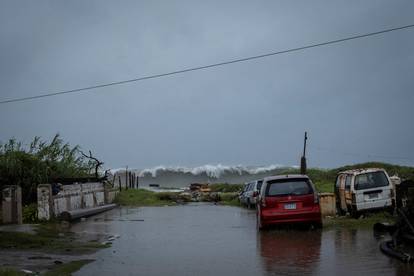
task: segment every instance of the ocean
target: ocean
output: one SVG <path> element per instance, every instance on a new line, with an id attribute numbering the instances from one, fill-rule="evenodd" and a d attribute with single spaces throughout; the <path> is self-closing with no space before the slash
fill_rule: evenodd
<path id="1" fill-rule="evenodd" d="M 279 174 L 283 170 L 289 168 L 297 168 L 279 165 L 259 166 L 225 166 L 218 164 L 220 165 L 207 165 L 196 167 L 178 167 L 159 166 L 148 169 L 132 169 L 128 170 L 135 174 L 139 182 L 139 186 L 143 186 L 147 187 L 151 184 L 157 184 L 161 187 L 170 188 L 180 188 L 187 187 L 192 183 L 220 183 L 239 184 L 266 177 Z M 109 180 L 115 179 L 115 186 L 119 186 L 119 177 L 123 187 L 125 184 L 125 169 L 117 169 L 115 170 L 111 170 L 111 174 Z"/>

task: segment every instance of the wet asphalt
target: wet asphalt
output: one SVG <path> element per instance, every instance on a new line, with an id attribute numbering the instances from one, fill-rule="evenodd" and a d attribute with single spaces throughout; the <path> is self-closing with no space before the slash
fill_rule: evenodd
<path id="1" fill-rule="evenodd" d="M 382 254 L 379 249 L 379 244 L 384 237 L 376 237 L 371 229 L 348 229 L 334 228 L 319 230 L 297 229 L 273 229 L 261 232 L 256 231 L 256 222 L 255 211 L 240 208 L 202 203 L 171 207 L 154 207 L 120 208 L 89 218 L 85 221 L 73 225 L 71 231 L 89 237 L 96 235 L 113 235 L 111 248 L 100 250 L 92 256 L 96 261 L 84 266 L 75 275 L 255 275 L 404 275 L 414 274 L 414 265 L 403 264 Z"/>

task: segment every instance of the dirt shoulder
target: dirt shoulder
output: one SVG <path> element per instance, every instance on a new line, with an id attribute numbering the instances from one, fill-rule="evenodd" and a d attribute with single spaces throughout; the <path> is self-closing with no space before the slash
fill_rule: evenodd
<path id="1" fill-rule="evenodd" d="M 95 236 L 85 237 L 69 231 L 68 225 L 57 223 L 49 223 L 51 224 L 28 225 L 9 227 L 0 227 L 0 275 L 25 275 L 25 271 L 29 271 L 43 275 L 68 275 L 82 266 L 93 260 L 91 255 L 98 250 L 110 246 L 104 241 L 108 238 L 104 236 Z"/>

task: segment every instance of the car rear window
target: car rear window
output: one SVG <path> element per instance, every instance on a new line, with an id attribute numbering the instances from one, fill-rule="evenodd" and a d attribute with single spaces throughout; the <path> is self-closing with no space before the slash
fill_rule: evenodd
<path id="1" fill-rule="evenodd" d="M 296 195 L 304 195 L 313 193 L 313 190 L 308 180 L 306 179 L 285 179 L 279 180 L 269 181 L 266 190 L 266 196 L 275 196 Z"/>
<path id="2" fill-rule="evenodd" d="M 355 190 L 359 190 L 366 189 L 381 187 L 388 186 L 389 184 L 388 180 L 384 172 L 380 171 L 376 172 L 368 173 L 357 175 L 355 178 L 355 184 L 354 186 Z"/>

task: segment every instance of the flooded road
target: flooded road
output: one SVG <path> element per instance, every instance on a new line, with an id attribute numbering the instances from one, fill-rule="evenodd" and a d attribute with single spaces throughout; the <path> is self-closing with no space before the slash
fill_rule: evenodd
<path id="1" fill-rule="evenodd" d="M 72 231 L 83 234 L 105 233 L 120 236 L 114 240 L 111 248 L 101 250 L 93 255 L 96 261 L 87 265 L 74 275 L 260 275 L 406 275 L 414 273 L 414 267 L 389 258 L 382 254 L 379 249 L 380 238 L 375 238 L 371 229 L 347 229 L 333 228 L 320 231 L 274 230 L 257 233 L 254 211 L 233 207 L 204 204 L 192 204 L 178 207 L 154 207 L 120 208 L 90 218 L 85 222 L 73 225 Z"/>

